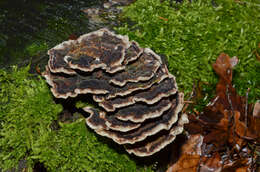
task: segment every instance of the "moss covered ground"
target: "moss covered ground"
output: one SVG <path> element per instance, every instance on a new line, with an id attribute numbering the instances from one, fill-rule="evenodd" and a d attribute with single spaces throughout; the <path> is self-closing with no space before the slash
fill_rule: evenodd
<path id="1" fill-rule="evenodd" d="M 0 167 L 3 171 L 21 168 L 23 163 L 27 170 L 32 171 L 37 163 L 41 163 L 49 171 L 109 171 L 113 172 L 130 171 L 152 171 L 144 166 L 138 166 L 135 161 L 130 158 L 126 153 L 109 146 L 108 142 L 100 138 L 92 131 L 86 127 L 84 118 L 79 118 L 72 123 L 62 123 L 57 119 L 63 108 L 61 104 L 57 104 L 53 101 L 53 97 L 45 81 L 39 77 L 34 77 L 28 73 L 29 67 L 20 69 L 14 68 L 8 72 L 0 70 L 0 151 Z"/>
<path id="2" fill-rule="evenodd" d="M 125 9 L 122 17 L 122 26 L 114 29 L 119 33 L 128 35 L 130 39 L 135 40 L 143 47 L 149 47 L 159 54 L 166 56 L 170 72 L 175 75 L 180 89 L 188 96 L 192 89 L 193 83 L 200 81 L 204 95 L 201 101 L 203 105 L 207 104 L 210 98 L 214 96 L 215 85 L 217 81 L 217 77 L 213 71 L 211 65 L 220 53 L 224 52 L 231 56 L 237 56 L 240 60 L 234 71 L 234 85 L 240 94 L 244 95 L 247 88 L 251 88 L 248 99 L 252 102 L 260 98 L 260 63 L 257 59 L 256 52 L 260 53 L 259 47 L 260 39 L 260 8 L 256 1 L 247 0 L 242 2 L 227 0 L 206 1 L 199 0 L 192 2 L 175 3 L 170 1 L 150 0 L 138 0 Z M 47 85 L 42 78 L 29 74 L 29 67 L 19 69 L 13 66 L 12 70 L 0 70 L 0 167 L 3 171 L 25 165 L 31 172 L 37 163 L 41 163 L 49 171 L 151 171 L 150 167 L 139 165 L 123 151 L 117 149 L 85 126 L 84 118 L 78 118 L 74 122 L 64 123 L 58 119 L 62 111 L 62 105 L 55 103 Z M 57 14 L 58 17 L 48 19 L 47 25 L 30 40 L 25 43 L 23 47 L 12 52 L 9 56 L 34 56 L 40 53 L 46 53 L 47 49 L 64 40 L 72 33 L 81 34 L 85 30 L 83 25 L 87 23 L 82 20 L 82 27 L 78 29 L 75 21 L 62 17 L 62 14 Z M 5 45 L 6 35 L 1 34 L 0 44 Z M 5 47 L 0 49 L 5 55 L 11 52 Z M 1 59 L 6 58 L 1 54 Z M 63 4 L 59 4 L 61 9 Z M 41 8 L 43 12 L 45 8 Z M 80 107 L 80 103 L 76 106 Z M 53 127 L 54 123 L 57 127 Z"/>
<path id="3" fill-rule="evenodd" d="M 245 95 L 247 88 L 251 88 L 248 99 L 252 102 L 260 98 L 260 63 L 256 56 L 255 52 L 259 45 L 260 41 L 260 8 L 256 1 L 249 0 L 241 2 L 230 0 L 205 1 L 201 0 L 197 0 L 192 2 L 186 1 L 182 3 L 175 3 L 170 1 L 150 0 L 137 0 L 135 3 L 124 9 L 123 19 L 130 22 L 126 23 L 121 27 L 116 29 L 120 34 L 128 35 L 130 39 L 135 40 L 143 47 L 149 47 L 157 53 L 165 55 L 168 60 L 168 65 L 169 69 L 176 77 L 179 88 L 187 94 L 191 92 L 194 82 L 202 82 L 203 92 L 207 98 L 202 103 L 206 104 L 213 95 L 213 91 L 217 82 L 217 78 L 212 68 L 212 64 L 221 52 L 225 52 L 231 56 L 238 56 L 239 62 L 234 71 L 234 84 L 236 88 L 241 95 Z"/>

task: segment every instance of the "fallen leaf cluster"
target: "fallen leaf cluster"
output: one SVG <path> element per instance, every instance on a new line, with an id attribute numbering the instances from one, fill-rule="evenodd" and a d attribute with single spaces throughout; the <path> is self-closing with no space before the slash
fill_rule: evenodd
<path id="1" fill-rule="evenodd" d="M 232 84 L 232 68 L 239 62 L 237 57 L 230 58 L 227 54 L 222 53 L 213 65 L 213 69 L 219 77 L 219 81 L 216 87 L 216 96 L 205 108 L 203 112 L 198 114 L 190 114 L 189 117 L 190 123 L 185 126 L 189 134 L 187 142 L 183 145 L 181 155 L 177 162 L 168 169 L 168 172 L 181 171 L 233 171 L 237 172 L 244 171 L 257 171 L 257 163 L 259 166 L 260 124 L 260 116 L 259 112 L 260 104 L 248 105 L 248 94 L 244 97 L 239 96 Z"/>

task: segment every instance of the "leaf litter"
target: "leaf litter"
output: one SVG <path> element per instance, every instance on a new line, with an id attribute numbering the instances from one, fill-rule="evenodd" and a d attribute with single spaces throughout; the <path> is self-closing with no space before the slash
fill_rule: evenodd
<path id="1" fill-rule="evenodd" d="M 248 104 L 248 94 L 250 90 L 249 88 L 245 96 L 239 96 L 232 84 L 232 70 L 239 61 L 237 57 L 230 58 L 227 54 L 221 53 L 214 64 L 212 65 L 214 70 L 219 77 L 219 80 L 216 87 L 216 95 L 201 113 L 194 112 L 189 115 L 190 123 L 185 125 L 185 129 L 189 132 L 187 142 L 182 147 L 180 156 L 176 163 L 175 163 L 168 168 L 167 172 L 191 172 L 228 171 L 237 172 L 256 171 L 260 170 L 259 167 L 260 157 L 259 159 L 260 151 L 260 103 Z"/>

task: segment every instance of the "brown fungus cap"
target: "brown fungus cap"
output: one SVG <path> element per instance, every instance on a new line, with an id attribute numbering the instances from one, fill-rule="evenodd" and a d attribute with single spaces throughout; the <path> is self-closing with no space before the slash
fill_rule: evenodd
<path id="1" fill-rule="evenodd" d="M 103 79 L 103 80 L 94 75 L 83 76 L 79 75 L 66 75 L 58 73 L 59 74 L 54 74 L 50 72 L 48 67 L 46 67 L 46 71 L 42 73 L 42 76 L 44 76 L 49 85 L 52 87 L 51 90 L 53 94 L 56 98 L 63 98 L 65 99 L 69 97 L 75 97 L 79 94 L 85 94 L 89 93 L 94 94 L 105 94 L 114 89 L 108 82 L 107 80 Z"/>
<path id="2" fill-rule="evenodd" d="M 183 131 L 183 125 L 189 122 L 186 114 L 182 114 L 178 122 L 178 125 L 173 125 L 171 129 L 166 131 L 161 132 L 163 133 L 157 133 L 158 137 L 154 137 L 157 138 L 151 141 L 149 141 L 145 140 L 136 144 L 130 145 L 126 145 L 125 147 L 127 152 L 131 154 L 132 153 L 136 155 L 141 157 L 153 155 L 154 153 L 158 152 L 169 144 L 175 140 L 176 136 L 182 133 Z M 167 132 L 165 133 L 162 132 Z"/>
<path id="3" fill-rule="evenodd" d="M 125 58 L 123 64 L 126 65 L 130 62 L 131 62 L 137 59 L 143 52 L 143 48 L 140 48 L 140 47 L 137 42 L 133 41 L 132 40 L 130 47 L 125 50 Z"/>
<path id="4" fill-rule="evenodd" d="M 69 65 L 64 61 L 64 57 L 73 47 L 73 45 L 77 42 L 73 40 L 68 40 L 70 41 L 66 41 L 56 46 L 48 51 L 49 58 L 48 65 L 50 71 L 54 73 L 60 73 L 58 72 L 69 74 L 75 74 L 75 71 L 69 67 Z"/>
<path id="5" fill-rule="evenodd" d="M 46 71 L 42 73 L 49 85 L 54 96 L 58 98 L 63 98 L 76 97 L 80 94 L 82 94 L 79 98 L 90 95 L 99 107 L 84 107 L 83 109 L 88 115 L 85 123 L 97 133 L 103 136 L 110 138 L 119 144 L 124 145 L 127 151 L 138 156 L 149 156 L 161 150 L 175 139 L 176 135 L 180 134 L 183 130 L 183 124 L 188 122 L 187 115 L 179 113 L 183 106 L 183 93 L 178 92 L 178 88 L 176 82 L 175 77 L 169 73 L 167 67 L 160 57 L 149 48 L 141 48 L 136 41 L 129 41 L 127 36 L 118 35 L 106 29 L 101 29 L 81 36 L 76 40 L 66 41 L 56 46 L 48 51 L 49 57 L 48 66 L 46 66 Z"/>
<path id="6" fill-rule="evenodd" d="M 101 68 L 105 70 L 110 73 L 114 73 L 122 69 L 119 67 L 123 64 L 126 49 L 130 47 L 131 44 L 126 36 L 117 35 L 110 31 L 106 29 L 100 29 L 100 30 L 83 35 L 77 39 L 77 44 L 75 44 L 73 49 L 63 58 L 72 69 L 78 69 L 86 72 L 90 72 L 97 68 Z M 120 68 L 113 68 L 117 66 Z"/>
<path id="7" fill-rule="evenodd" d="M 107 94 L 105 95 L 94 95 L 93 98 L 96 102 L 103 102 L 104 100 L 108 100 L 113 98 L 118 97 L 126 96 L 137 91 L 144 90 L 149 88 L 153 85 L 160 82 L 169 77 L 168 73 L 165 71 L 167 71 L 167 67 L 164 65 L 162 65 L 150 80 L 141 82 L 134 83 L 136 82 L 130 82 L 126 83 L 123 87 L 116 87 Z"/>
<path id="8" fill-rule="evenodd" d="M 151 79 L 157 71 L 159 68 L 161 64 L 160 62 L 152 52 L 146 50 L 148 50 L 149 49 L 145 49 L 144 53 L 135 61 L 132 63 L 126 66 L 125 70 L 121 72 L 115 74 L 113 78 L 109 81 L 112 83 L 119 86 L 123 86 L 128 82 L 133 82 L 146 81 Z"/>
<path id="9" fill-rule="evenodd" d="M 131 122 L 127 122 L 121 121 L 113 116 L 108 116 L 106 113 L 106 112 L 90 107 L 87 107 L 83 108 L 83 110 L 89 113 L 90 113 L 90 115 L 86 120 L 86 122 L 92 129 L 97 130 L 107 130 L 111 129 L 116 131 L 127 132 L 134 129 L 138 128 L 141 124 L 139 124 Z"/>
<path id="10" fill-rule="evenodd" d="M 51 90 L 53 94 L 56 98 L 60 98 L 75 97 L 79 94 L 83 94 L 90 93 L 94 95 L 94 100 L 97 102 L 101 102 L 106 99 L 110 99 L 119 96 L 125 96 L 135 91 L 150 88 L 154 84 L 160 82 L 169 76 L 165 73 L 165 69 L 161 67 L 158 73 L 156 73 L 152 79 L 146 82 L 138 83 L 129 82 L 123 87 L 116 87 L 108 83 L 114 76 L 109 75 L 101 70 L 98 70 L 91 73 L 86 73 L 80 74 L 76 71 L 74 75 L 68 75 L 61 73 L 52 73 L 48 67 L 46 67 L 46 71 L 42 73 L 46 80 L 52 88 Z M 96 96 L 100 93 L 101 95 Z M 125 74 L 128 72 L 126 70 Z"/>
<path id="11" fill-rule="evenodd" d="M 104 111 L 99 110 L 88 106 L 82 109 L 85 111 L 89 113 L 90 115 L 86 120 L 86 121 L 92 129 L 101 129 L 101 128 L 97 126 L 103 126 L 103 129 L 106 130 L 110 129 L 118 131 L 125 132 L 132 130 L 139 127 L 141 122 L 142 122 L 147 119 L 155 118 L 160 116 L 166 111 L 170 109 L 173 105 L 168 99 L 166 99 L 161 101 L 155 106 L 150 106 L 141 104 L 137 104 L 121 109 L 117 112 L 110 114 L 108 114 Z"/>
<path id="12" fill-rule="evenodd" d="M 155 134 L 162 130 L 169 130 L 172 126 L 172 125 L 176 123 L 178 119 L 178 114 L 181 110 L 183 105 L 183 94 L 179 93 L 177 97 L 174 101 L 171 108 L 167 111 L 160 117 L 153 120 L 150 120 L 146 122 L 142 123 L 142 125 L 138 128 L 136 130 L 132 130 L 128 132 L 120 132 L 112 130 L 102 129 L 98 130 L 94 130 L 100 135 L 108 137 L 112 139 L 116 142 L 120 144 L 133 144 L 137 142 L 139 142 L 147 138 L 147 137 Z"/>
<path id="13" fill-rule="evenodd" d="M 52 73 L 56 73 L 60 72 L 68 74 L 73 74 L 76 72 L 72 69 L 77 69 L 85 71 L 92 71 L 97 68 L 102 68 L 107 70 L 107 72 L 113 73 L 119 71 L 125 67 L 120 64 L 125 60 L 126 62 L 135 59 L 142 53 L 142 48 L 138 49 L 138 44 L 134 42 L 129 42 L 128 37 L 119 35 L 116 35 L 112 32 L 104 28 L 97 31 L 93 32 L 83 35 L 76 40 L 72 40 L 66 41 L 56 46 L 48 51 L 48 54 L 50 57 L 48 65 Z M 127 53 L 128 60 L 124 59 L 125 53 Z M 110 57 L 113 56 L 113 58 Z"/>
<path id="14" fill-rule="evenodd" d="M 154 67 L 150 61 L 151 59 L 144 60 L 143 56 L 130 65 L 125 68 L 123 72 L 116 73 L 113 75 L 107 73 L 99 69 L 92 72 L 84 72 L 77 70 L 74 71 L 74 75 L 67 75 L 60 73 L 54 73 L 50 72 L 50 68 L 48 66 L 43 74 L 43 75 L 52 87 L 52 91 L 56 98 L 60 98 L 75 97 L 79 94 L 83 94 L 90 93 L 95 95 L 98 94 L 108 94 L 98 97 L 102 99 L 104 97 L 112 98 L 118 95 L 123 96 L 129 94 L 134 91 L 151 87 L 155 82 L 159 82 L 168 76 L 166 67 L 159 67 L 159 61 L 154 60 L 156 61 L 153 63 L 158 64 L 152 69 L 147 71 L 151 72 L 139 72 L 143 70 L 136 70 L 135 67 L 138 66 L 144 69 L 146 65 L 146 67 Z M 124 87 L 117 87 L 109 83 L 113 82 L 114 78 L 121 81 L 121 83 L 126 84 Z M 148 82 L 136 83 L 140 80 L 143 80 L 148 76 L 153 78 L 147 81 Z M 97 96 L 96 101 L 100 101 Z M 150 71 L 155 71 L 155 73 Z"/>
<path id="15" fill-rule="evenodd" d="M 116 112 L 115 117 L 123 121 L 128 121 L 137 122 L 135 123 L 143 122 L 147 119 L 155 118 L 160 116 L 166 111 L 170 109 L 172 105 L 172 102 L 167 98 L 168 99 L 163 99 L 155 104 L 151 106 L 150 105 L 137 103 L 131 106 L 119 109 L 117 113 Z"/>
<path id="16" fill-rule="evenodd" d="M 177 86 L 175 80 L 176 79 L 172 76 L 171 78 L 167 78 L 163 80 L 163 81 L 152 86 L 152 87 L 145 91 L 136 93 L 127 97 L 117 97 L 113 99 L 109 100 L 105 100 L 101 102 L 99 102 L 99 106 L 100 106 L 109 112 L 115 111 L 116 109 L 128 106 L 136 103 L 137 102 L 143 102 L 147 104 L 153 104 L 161 100 L 162 98 L 171 96 L 172 95 L 176 94 L 177 90 Z"/>

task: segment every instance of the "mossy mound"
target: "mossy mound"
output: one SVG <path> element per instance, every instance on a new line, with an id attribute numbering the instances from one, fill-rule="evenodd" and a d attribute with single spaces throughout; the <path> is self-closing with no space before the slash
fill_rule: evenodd
<path id="1" fill-rule="evenodd" d="M 55 103 L 47 85 L 40 77 L 37 78 L 28 73 L 29 67 L 18 69 L 15 66 L 12 70 L 8 72 L 0 70 L 0 131 L 0 167 L 5 171 L 9 169 L 18 169 L 22 162 L 31 172 L 36 163 L 41 163 L 49 171 L 150 171 L 150 168 L 142 167 L 137 166 L 134 160 L 130 159 L 126 152 L 121 152 L 112 148 L 104 140 L 99 137 L 92 131 L 86 127 L 84 118 L 80 118 L 72 123 L 64 123 L 58 122 L 59 128 L 53 129 L 53 123 L 58 120 L 58 116 L 62 111 L 62 106 Z"/>

